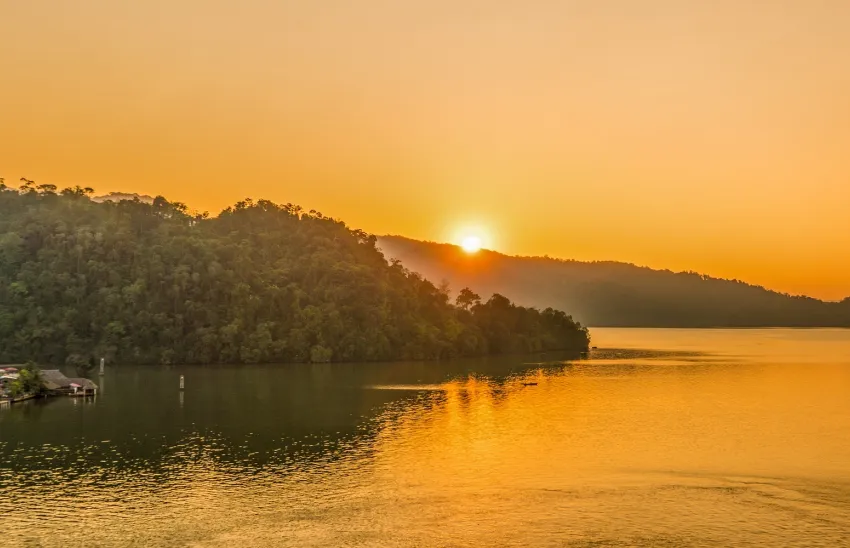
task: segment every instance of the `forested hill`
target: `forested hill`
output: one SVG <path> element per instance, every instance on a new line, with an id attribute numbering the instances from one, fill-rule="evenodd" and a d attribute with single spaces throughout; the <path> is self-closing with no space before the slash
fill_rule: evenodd
<path id="1" fill-rule="evenodd" d="M 243 201 L 212 218 L 190 214 L 186 206 L 158 197 L 151 203 L 139 200 L 93 202 L 90 189 L 63 189 L 25 181 L 19 191 L 0 187 L 0 363 L 28 361 L 84 366 L 99 357 L 122 363 L 230 363 L 428 359 L 556 349 L 585 350 L 588 344 L 588 332 L 561 311 L 519 308 L 499 294 L 482 303 L 472 291 L 461 292 L 459 304 L 451 303 L 448 294 L 396 262 L 388 263 L 376 247 L 376 237 L 346 227 L 342 222 L 290 205 Z"/>
<path id="2" fill-rule="evenodd" d="M 387 256 L 401 260 L 406 266 L 436 283 L 446 280 L 454 287 L 468 287 L 485 296 L 495 292 L 507 294 L 524 306 L 540 306 L 544 304 L 568 310 L 582 323 L 592 326 L 698 327 L 816 327 L 850 326 L 850 298 L 838 303 L 787 295 L 737 281 L 722 280 L 698 274 L 654 270 L 623 263 L 567 261 L 536 257 L 511 257 L 486 250 L 470 256 L 456 246 L 418 241 L 396 236 L 379 237 L 379 246 Z"/>

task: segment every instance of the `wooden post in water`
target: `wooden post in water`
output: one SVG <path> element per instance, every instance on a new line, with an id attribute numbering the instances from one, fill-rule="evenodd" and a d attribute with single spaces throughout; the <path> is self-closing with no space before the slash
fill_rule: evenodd
<path id="1" fill-rule="evenodd" d="M 99 372 L 100 376 L 103 376 L 104 374 L 105 360 L 106 359 L 102 358 L 100 360 L 100 367 Z"/>
<path id="2" fill-rule="evenodd" d="M 180 375 L 179 383 L 179 387 L 181 391 L 184 390 L 184 375 Z"/>

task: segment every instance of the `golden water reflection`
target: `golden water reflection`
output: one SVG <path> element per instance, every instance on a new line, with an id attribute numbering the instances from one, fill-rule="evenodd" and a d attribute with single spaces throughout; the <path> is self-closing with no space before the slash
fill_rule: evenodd
<path id="1" fill-rule="evenodd" d="M 445 382 L 414 382 L 424 374 L 418 365 L 406 381 L 392 373 L 324 368 L 311 378 L 322 390 L 345 383 L 361 385 L 332 399 L 305 403 L 299 414 L 316 406 L 314 417 L 281 415 L 289 408 L 256 406 L 236 421 L 245 428 L 229 432 L 225 416 L 206 424 L 191 410 L 201 396 L 188 391 L 180 408 L 194 420 L 152 452 L 140 432 L 137 450 L 126 441 L 88 438 L 82 443 L 21 443 L 8 435 L 22 424 L 35 428 L 51 419 L 52 407 L 44 408 L 40 417 L 0 422 L 0 455 L 13 466 L 0 468 L 0 513 L 10 544 L 192 546 L 435 546 L 840 546 L 850 532 L 850 334 L 840 331 L 745 331 L 721 332 L 602 330 L 595 336 L 622 355 L 556 365 L 533 366 L 503 375 L 457 374 Z M 634 350 L 643 340 L 655 354 Z M 309 421 L 313 429 L 296 430 Z M 91 404 L 85 413 L 101 411 Z"/>

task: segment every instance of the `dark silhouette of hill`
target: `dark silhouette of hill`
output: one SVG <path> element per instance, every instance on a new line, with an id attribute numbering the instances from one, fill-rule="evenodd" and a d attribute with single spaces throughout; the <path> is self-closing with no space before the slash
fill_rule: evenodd
<path id="1" fill-rule="evenodd" d="M 213 218 L 188 213 L 187 205 L 157 197 L 148 203 L 142 199 L 93 201 L 90 187 L 61 189 L 24 179 L 19 189 L 9 189 L 0 178 L 0 363 L 28 361 L 83 366 L 100 357 L 120 363 L 230 363 L 359 361 L 444 358 L 553 350 L 586 351 L 589 342 L 587 330 L 561 311 L 520 308 L 499 294 L 484 301 L 468 290 L 453 304 L 446 293 L 398 263 L 388 263 L 376 247 L 376 238 L 314 211 L 307 212 L 292 204 L 280 205 L 267 201 L 241 201 Z"/>
<path id="2" fill-rule="evenodd" d="M 485 250 L 471 255 L 453 245 L 419 241 L 397 236 L 382 236 L 378 244 L 386 256 L 400 260 L 408 267 L 436 283 L 448 282 L 451 288 L 468 287 L 484 296 L 494 293 L 506 294 L 523 306 L 554 307 L 570 311 L 577 320 L 589 326 L 701 327 L 850 327 L 850 298 L 838 303 L 784 294 L 735 280 L 718 279 L 692 272 L 677 273 L 615 262 L 585 262 L 537 257 L 516 257 Z"/>

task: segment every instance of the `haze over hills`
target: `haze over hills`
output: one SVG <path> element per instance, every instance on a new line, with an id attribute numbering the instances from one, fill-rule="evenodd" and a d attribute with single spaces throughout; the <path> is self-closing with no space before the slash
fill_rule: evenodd
<path id="1" fill-rule="evenodd" d="M 407 267 L 435 283 L 448 282 L 453 292 L 467 286 L 485 298 L 493 293 L 505 294 L 523 306 L 552 307 L 569 311 L 575 319 L 588 326 L 684 327 L 850 327 L 850 298 L 837 302 L 827 302 L 804 296 L 792 296 L 735 280 L 720 279 L 692 272 L 672 272 L 616 262 L 586 262 L 538 257 L 514 257 L 486 250 L 471 254 L 454 245 L 420 241 L 398 236 L 381 236 L 378 244 L 388 259 L 398 259 Z"/>

